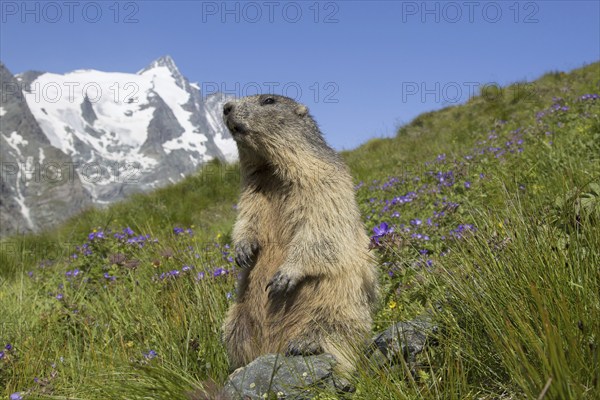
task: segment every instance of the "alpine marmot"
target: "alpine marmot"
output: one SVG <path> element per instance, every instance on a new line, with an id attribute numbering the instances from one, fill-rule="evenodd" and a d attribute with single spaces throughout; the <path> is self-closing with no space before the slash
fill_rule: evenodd
<path id="1" fill-rule="evenodd" d="M 370 333 L 372 308 L 376 300 L 377 282 L 375 265 L 368 251 L 369 241 L 357 206 L 352 180 L 347 168 L 336 152 L 327 145 L 317 125 L 306 107 L 289 98 L 275 95 L 254 95 L 224 104 L 224 120 L 238 146 L 242 189 L 238 207 L 238 215 L 232 235 L 237 265 L 241 268 L 237 289 L 236 303 L 230 308 L 223 326 L 224 340 L 232 367 L 236 368 L 245 365 L 260 355 L 281 352 L 290 355 L 305 355 L 326 352 L 335 355 L 341 369 L 353 369 L 355 350 Z"/>

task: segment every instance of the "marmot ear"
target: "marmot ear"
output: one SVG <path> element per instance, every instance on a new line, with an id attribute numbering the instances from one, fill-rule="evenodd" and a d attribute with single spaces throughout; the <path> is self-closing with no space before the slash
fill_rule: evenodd
<path id="1" fill-rule="evenodd" d="M 302 105 L 298 105 L 295 109 L 296 114 L 301 117 L 303 117 L 308 114 L 308 109 L 306 106 Z"/>

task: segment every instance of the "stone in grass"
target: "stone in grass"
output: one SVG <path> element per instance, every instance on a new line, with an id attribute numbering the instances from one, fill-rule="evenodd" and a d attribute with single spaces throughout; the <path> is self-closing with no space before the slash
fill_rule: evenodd
<path id="1" fill-rule="evenodd" d="M 333 368 L 337 362 L 331 354 L 325 354 L 305 356 L 286 356 L 279 354 L 267 354 L 256 359 L 249 364 L 234 371 L 229 377 L 225 385 L 224 390 L 227 398 L 232 400 L 261 399 L 292 399 L 297 400 L 314 398 L 314 388 L 329 388 L 336 391 L 336 383 L 333 376 Z"/>
<path id="2" fill-rule="evenodd" d="M 428 338 L 432 332 L 435 332 L 436 328 L 433 324 L 429 316 L 426 314 L 410 321 L 398 322 L 373 338 L 373 342 L 367 354 L 372 362 L 379 366 L 398 364 L 402 358 L 409 363 L 414 363 L 416 359 L 417 354 L 421 353 L 426 346 Z"/>

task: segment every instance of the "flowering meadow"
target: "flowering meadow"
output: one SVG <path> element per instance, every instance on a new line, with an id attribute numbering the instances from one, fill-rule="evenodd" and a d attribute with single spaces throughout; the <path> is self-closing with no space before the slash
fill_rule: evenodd
<path id="1" fill-rule="evenodd" d="M 462 105 L 423 115 L 401 128 L 394 139 L 374 139 L 356 150 L 342 154 L 354 174 L 359 205 L 371 238 L 371 252 L 378 261 L 381 291 L 375 319 L 374 334 L 394 323 L 429 314 L 436 326 L 427 349 L 414 360 L 383 368 L 361 363 L 354 377 L 355 394 L 320 393 L 320 399 L 600 399 L 600 62 L 566 74 L 553 72 L 530 84 L 526 96 L 506 89 L 493 99 L 477 97 Z M 219 332 L 225 312 L 235 298 L 236 271 L 230 239 L 239 182 L 237 168 L 212 164 L 180 183 L 147 195 L 139 195 L 104 210 L 89 210 L 56 229 L 36 235 L 8 238 L 0 242 L 0 396 L 12 399 L 201 399 L 204 387 L 219 387 L 228 376 L 229 368 Z"/>

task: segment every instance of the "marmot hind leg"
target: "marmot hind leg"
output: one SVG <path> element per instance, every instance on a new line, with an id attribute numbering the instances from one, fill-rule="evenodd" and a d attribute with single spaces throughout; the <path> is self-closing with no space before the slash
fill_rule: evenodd
<path id="1" fill-rule="evenodd" d="M 293 356 L 304 355 L 302 356 L 314 355 L 323 353 L 323 347 L 321 343 L 315 335 L 301 337 L 290 341 L 289 341 L 286 347 L 285 352 L 285 356 Z"/>
<path id="2" fill-rule="evenodd" d="M 223 339 L 228 355 L 232 370 L 241 367 L 249 363 L 261 354 L 261 343 L 259 343 L 257 329 L 259 329 L 255 320 L 237 304 L 234 304 L 228 313 L 223 326 Z"/>
<path id="3" fill-rule="evenodd" d="M 332 337 L 326 339 L 320 334 L 312 335 L 302 337 L 289 341 L 285 353 L 286 356 L 306 356 L 327 353 L 333 355 L 337 362 L 336 370 L 341 373 L 347 373 L 352 371 L 356 362 L 357 349 L 348 346 L 348 343 L 343 336 L 337 336 L 337 340 Z"/>

